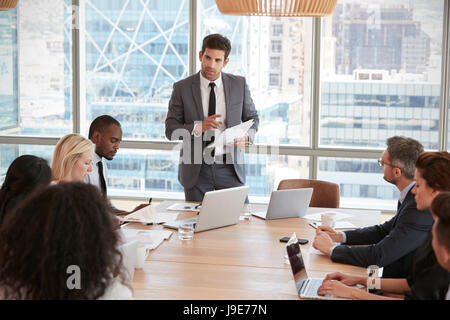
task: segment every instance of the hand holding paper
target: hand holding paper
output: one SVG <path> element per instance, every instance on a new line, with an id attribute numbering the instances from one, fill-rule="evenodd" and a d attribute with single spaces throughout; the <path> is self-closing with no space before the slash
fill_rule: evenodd
<path id="1" fill-rule="evenodd" d="M 235 145 L 235 139 L 237 139 L 237 143 L 242 144 L 242 142 L 248 141 L 248 131 L 254 123 L 254 119 L 250 119 L 250 120 L 235 126 L 228 128 L 224 131 L 219 134 L 215 139 L 213 143 L 209 144 L 208 147 L 212 147 L 216 148 L 216 155 L 218 155 L 218 151 L 223 149 L 224 145 Z"/>

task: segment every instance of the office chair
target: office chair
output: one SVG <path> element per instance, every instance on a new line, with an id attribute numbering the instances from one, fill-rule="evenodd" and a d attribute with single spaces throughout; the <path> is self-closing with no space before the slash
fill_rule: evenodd
<path id="1" fill-rule="evenodd" d="M 318 207 L 335 208 L 339 208 L 340 196 L 339 189 L 339 185 L 334 183 L 319 180 L 301 179 L 288 179 L 280 181 L 280 182 L 277 190 L 281 190 L 301 188 L 313 188 L 313 192 L 310 203 L 310 207 Z"/>

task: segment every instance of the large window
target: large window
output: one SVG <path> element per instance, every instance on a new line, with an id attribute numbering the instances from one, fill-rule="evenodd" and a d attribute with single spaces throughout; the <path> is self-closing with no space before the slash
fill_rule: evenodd
<path id="1" fill-rule="evenodd" d="M 322 30 L 322 50 L 327 51 L 322 57 L 321 71 L 320 146 L 367 147 L 384 148 L 386 139 L 393 135 L 405 135 L 419 140 L 426 149 L 438 150 L 438 136 L 440 104 L 442 42 L 442 28 L 436 28 L 436 23 L 443 21 L 444 1 L 435 1 L 383 0 L 364 2 L 353 0 L 343 0 L 338 2 L 333 14 L 328 18 L 323 19 Z"/>
<path id="2" fill-rule="evenodd" d="M 273 145 L 287 145 L 310 146 L 310 102 L 311 78 L 312 24 L 312 19 L 256 17 L 250 17 L 223 15 L 218 11 L 214 0 L 200 0 L 199 5 L 199 33 L 197 51 L 201 49 L 201 41 L 205 35 L 212 33 L 220 33 L 228 37 L 232 44 L 232 49 L 229 62 L 224 71 L 245 76 L 251 92 L 252 98 L 258 111 L 260 119 L 260 125 L 256 139 L 257 143 Z"/>
<path id="3" fill-rule="evenodd" d="M 20 0 L 15 10 L 0 13 L 0 135 L 57 136 L 72 132 L 72 61 L 71 48 L 72 26 L 72 5 L 70 1 L 64 0 Z"/>
<path id="4" fill-rule="evenodd" d="M 444 1 L 378 1 L 364 2 L 353 0 L 343 0 L 338 2 L 333 14 L 329 17 L 322 20 L 321 48 L 323 52 L 321 56 L 320 117 L 319 145 L 324 147 L 363 148 L 386 148 L 386 138 L 396 135 L 402 135 L 414 138 L 421 142 L 427 150 L 439 150 L 439 132 L 441 86 L 442 28 L 436 28 L 436 23 L 443 21 Z M 363 201 L 385 207 L 393 207 L 399 194 L 380 177 L 380 168 L 371 160 L 344 158 L 329 158 L 325 160 L 320 159 L 318 177 L 333 181 L 340 184 L 343 201 L 360 207 Z"/>
<path id="5" fill-rule="evenodd" d="M 124 140 L 115 159 L 108 162 L 108 182 L 111 195 L 183 198 L 183 190 L 177 179 L 179 145 L 164 138 L 164 123 L 174 82 L 200 71 L 198 55 L 204 35 L 218 32 L 228 37 L 232 44 L 231 59 L 224 72 L 245 76 L 261 121 L 255 143 L 246 154 L 246 177 L 251 201 L 267 200 L 282 178 L 307 178 L 327 180 L 340 184 L 341 204 L 345 207 L 395 209 L 398 190 L 383 179 L 382 171 L 376 161 L 384 149 L 386 139 L 394 134 L 416 138 L 429 150 L 444 150 L 450 147 L 450 130 L 441 121 L 449 124 L 447 108 L 450 94 L 442 88 L 449 88 L 450 74 L 443 78 L 443 62 L 450 60 L 449 44 L 442 40 L 444 28 L 450 16 L 450 6 L 443 0 L 374 0 L 369 3 L 356 0 L 339 0 L 334 13 L 326 18 L 251 17 L 222 15 L 213 0 L 133 0 L 121 1 L 99 0 L 74 1 L 68 0 L 21 0 L 14 11 L 0 11 L 0 183 L 12 159 L 27 153 L 43 156 L 50 161 L 54 146 L 62 135 L 73 132 L 85 135 L 92 120 L 99 115 L 108 114 L 118 119 L 123 126 Z"/>
<path id="6" fill-rule="evenodd" d="M 188 14 L 189 0 L 173 1 L 158 0 L 152 1 L 128 1 L 88 0 L 85 7 L 86 17 L 85 36 L 86 46 L 86 133 L 91 121 L 99 115 L 109 114 L 121 122 L 125 138 L 138 139 L 156 139 L 165 140 L 164 131 L 164 123 L 173 83 L 188 75 Z"/>

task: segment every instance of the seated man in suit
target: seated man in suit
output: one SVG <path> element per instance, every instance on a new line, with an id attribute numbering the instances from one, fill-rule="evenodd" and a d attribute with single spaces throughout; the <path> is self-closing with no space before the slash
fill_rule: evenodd
<path id="1" fill-rule="evenodd" d="M 106 160 L 112 160 L 116 154 L 120 143 L 122 140 L 122 131 L 120 123 L 115 119 L 108 115 L 102 115 L 93 120 L 90 126 L 88 138 L 95 144 L 95 148 L 94 157 L 92 163 L 93 170 L 87 174 L 85 181 L 98 187 L 106 199 L 107 197 L 107 171 Z M 128 214 L 149 205 L 147 204 L 142 204 L 138 206 L 133 210 L 129 212 L 115 208 L 111 203 L 110 206 L 114 214 L 123 215 Z"/>
<path id="2" fill-rule="evenodd" d="M 328 227 L 322 226 L 317 229 L 316 236 L 313 243 L 313 247 L 330 257 L 332 261 L 364 267 L 374 265 L 384 267 L 383 278 L 405 278 L 410 272 L 413 255 L 418 246 L 422 244 L 430 231 L 433 223 L 432 217 L 427 210 L 418 210 L 414 195 L 411 191 L 415 184 L 414 177 L 416 160 L 424 147 L 414 139 L 397 136 L 387 139 L 387 147 L 378 163 L 384 168 L 384 179 L 397 187 L 400 192 L 396 216 L 383 224 L 360 229 L 338 232 Z M 335 246 L 332 241 L 342 243 Z"/>
<path id="3" fill-rule="evenodd" d="M 253 142 L 254 135 L 258 127 L 259 119 L 246 82 L 243 77 L 221 72 L 229 60 L 231 45 L 228 39 L 218 34 L 210 34 L 203 39 L 202 49 L 199 53 L 199 58 L 201 62 L 201 71 L 174 84 L 165 124 L 166 137 L 170 140 L 183 140 L 182 149 L 180 155 L 181 159 L 178 171 L 178 178 L 185 191 L 185 201 L 202 201 L 204 194 L 208 191 L 245 185 L 244 152 L 244 147 Z M 251 119 L 255 120 L 247 135 L 234 140 L 234 145 L 214 148 L 206 147 L 214 138 L 218 132 L 240 124 Z"/>

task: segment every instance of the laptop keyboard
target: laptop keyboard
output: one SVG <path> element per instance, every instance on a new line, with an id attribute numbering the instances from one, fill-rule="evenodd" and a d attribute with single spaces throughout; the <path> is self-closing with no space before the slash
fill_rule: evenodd
<path id="1" fill-rule="evenodd" d="M 308 281 L 306 290 L 304 293 L 305 296 L 310 297 L 315 297 L 319 296 L 317 293 L 318 288 L 321 286 L 323 279 L 310 279 L 306 280 Z"/>

